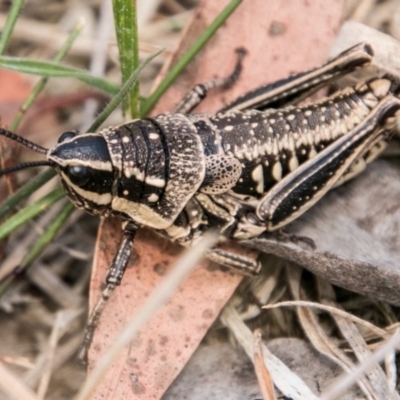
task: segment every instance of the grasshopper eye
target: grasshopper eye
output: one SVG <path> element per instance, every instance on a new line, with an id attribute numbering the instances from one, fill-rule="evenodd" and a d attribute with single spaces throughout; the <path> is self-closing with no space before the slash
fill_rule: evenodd
<path id="1" fill-rule="evenodd" d="M 68 132 L 64 132 L 60 137 L 59 136 L 58 143 L 61 143 L 72 138 L 76 136 L 76 133 L 71 131 L 66 131 Z"/>
<path id="2" fill-rule="evenodd" d="M 91 174 L 88 168 L 82 166 L 76 165 L 74 166 L 69 166 L 67 169 L 67 174 L 71 182 L 76 185 L 80 187 L 85 185 L 91 178 Z"/>

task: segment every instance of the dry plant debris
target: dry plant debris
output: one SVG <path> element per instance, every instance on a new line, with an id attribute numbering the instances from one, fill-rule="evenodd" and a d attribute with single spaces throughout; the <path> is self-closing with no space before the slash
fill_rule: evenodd
<path id="1" fill-rule="evenodd" d="M 276 255 L 263 257 L 265 266 L 262 276 L 252 280 L 245 279 L 235 292 L 241 276 L 205 268 L 196 270 L 171 301 L 163 325 L 155 318 L 127 350 L 132 365 L 119 366 L 97 389 L 95 398 L 150 398 L 160 398 L 171 399 L 191 395 L 192 399 L 259 397 L 269 389 L 268 372 L 279 393 L 295 399 L 330 398 L 397 399 L 397 365 L 395 355 L 396 342 L 382 355 L 383 367 L 375 361 L 369 370 L 355 378 L 358 384 L 341 396 L 325 392 L 334 377 L 343 371 L 355 375 L 358 363 L 366 364 L 386 340 L 395 335 L 398 328 L 399 280 L 397 271 L 399 248 L 397 234 L 398 165 L 385 160 L 376 163 L 362 176 L 329 194 L 324 202 L 291 226 L 292 232 L 318 239 L 316 255 L 291 244 L 277 244 L 273 239 L 254 241 L 249 245 Z M 85 320 L 84 299 L 89 278 L 96 221 L 77 212 L 62 234 L 30 272 L 1 299 L 0 367 L 12 370 L 15 380 L 8 381 L 6 372 L 0 374 L 0 385 L 8 385 L 10 392 L 3 398 L 26 398 L 71 399 L 82 386 L 85 374 L 73 361 Z M 222 103 L 255 86 L 319 64 L 325 59 L 339 27 L 341 17 L 367 24 L 400 40 L 400 7 L 395 0 L 379 1 L 374 0 L 326 2 L 288 1 L 283 8 L 279 3 L 254 0 L 243 3 L 238 11 L 157 105 L 156 113 L 169 110 L 194 83 L 205 81 L 228 70 L 234 57 L 233 49 L 243 41 L 250 50 L 240 82 L 230 92 L 217 93 L 202 105 L 201 112 L 212 112 Z M 88 68 L 95 42 L 101 5 L 98 1 L 83 3 L 29 0 L 14 35 L 10 54 L 47 59 L 59 48 L 75 15 L 86 15 L 88 33 L 73 48 L 68 62 Z M 153 85 L 154 75 L 166 56 L 171 64 L 216 12 L 214 2 L 202 1 L 196 10 L 189 1 L 165 0 L 151 4 L 156 12 L 142 21 L 140 50 L 144 55 L 163 45 L 168 49 L 164 56 L 154 61 L 143 75 L 145 95 Z M 137 243 L 141 261 L 158 250 L 159 262 L 151 256 L 147 266 L 138 263 L 130 268 L 119 293 L 107 307 L 108 311 L 95 352 L 106 348 L 119 327 L 110 328 L 108 321 L 121 323 L 137 312 L 144 300 L 172 266 L 178 250 L 166 243 L 155 242 L 146 231 Z M 81 102 L 94 95 L 78 84 L 58 80 L 50 86 L 46 96 L 53 96 L 51 106 L 43 107 L 44 97 L 28 115 L 21 129 L 31 139 L 45 145 L 54 143 L 57 133 L 82 125 Z M 26 231 L 12 235 L 0 274 L 18 264 L 20 258 L 52 216 L 44 214 Z M 103 280 L 102 264 L 107 265 L 114 252 L 118 222 L 107 221 L 97 242 L 93 280 L 98 288 Z M 227 357 L 237 351 L 226 343 L 230 339 L 241 344 L 251 360 L 255 357 L 258 376 L 262 376 L 262 390 L 257 386 L 251 366 L 242 358 Z M 104 50 L 107 76 L 118 77 L 117 55 L 111 40 Z M 215 381 L 199 379 L 198 370 L 207 371 L 210 364 L 225 372 Z M 197 22 L 187 29 L 178 51 L 172 52 L 181 34 L 176 27 L 186 26 L 190 18 Z M 212 324 L 211 328 L 186 370 L 172 383 Z M 234 291 L 234 295 L 219 321 L 213 322 Z M 4 23 L 7 6 L 0 5 L 0 27 Z M 358 294 L 334 287 L 320 276 L 331 282 L 363 294 Z M 226 364 L 237 367 L 237 376 L 230 376 Z M 262 311 L 261 306 L 284 302 L 278 307 Z M 302 266 L 318 274 L 318 278 L 297 266 L 300 258 Z M 117 113 L 108 124 L 118 123 L 120 117 Z M 1 119 L 6 120 L 8 113 L 1 108 Z M 260 329 L 257 339 L 254 346 L 254 329 Z M 303 11 L 309 17 L 307 25 L 302 19 Z M 306 367 L 315 364 L 319 373 Z M 214 358 L 205 354 L 211 347 Z M 127 376 L 126 386 L 119 380 Z M 30 393 L 20 392 L 30 386 Z"/>

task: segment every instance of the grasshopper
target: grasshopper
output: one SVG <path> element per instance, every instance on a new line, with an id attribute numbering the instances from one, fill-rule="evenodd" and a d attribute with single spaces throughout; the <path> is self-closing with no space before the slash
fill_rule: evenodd
<path id="1" fill-rule="evenodd" d="M 96 133 L 78 134 L 71 132 L 63 133 L 54 148 L 46 149 L 4 129 L 0 129 L 1 134 L 45 155 L 47 160 L 23 164 L 0 172 L 4 174 L 24 168 L 45 165 L 55 168 L 66 193 L 75 206 L 102 217 L 113 215 L 123 218 L 123 238 L 108 272 L 105 289 L 89 320 L 83 348 L 88 348 L 101 310 L 114 288 L 119 285 L 128 261 L 136 231 L 143 226 L 150 227 L 164 237 L 188 247 L 196 245 L 206 231 L 213 229 L 219 232 L 221 240 L 254 238 L 263 233 L 281 229 L 314 205 L 331 189 L 356 176 L 383 151 L 395 128 L 395 115 L 400 109 L 399 82 L 388 76 L 371 79 L 335 93 L 314 103 L 298 104 L 301 100 L 344 75 L 369 64 L 373 57 L 373 49 L 368 43 L 360 43 L 319 67 L 261 87 L 242 96 L 213 115 L 190 114 L 212 87 L 232 84 L 240 73 L 243 52 L 239 52 L 239 60 L 231 77 L 198 85 L 183 99 L 174 112 L 134 121 L 119 126 L 106 128 Z M 253 275 L 260 271 L 260 265 L 256 260 L 228 252 L 217 247 L 209 250 L 207 255 L 211 260 Z"/>

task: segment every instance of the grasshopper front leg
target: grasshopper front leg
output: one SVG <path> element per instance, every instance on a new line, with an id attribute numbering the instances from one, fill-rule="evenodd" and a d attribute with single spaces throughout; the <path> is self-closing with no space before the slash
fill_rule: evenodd
<path id="1" fill-rule="evenodd" d="M 198 84 L 188 93 L 185 96 L 177 106 L 175 107 L 174 112 L 177 113 L 187 114 L 194 110 L 207 96 L 208 92 L 213 89 L 219 87 L 224 88 L 228 88 L 234 84 L 240 76 L 242 69 L 242 61 L 246 53 L 244 49 L 240 48 L 236 50 L 236 52 L 238 57 L 237 62 L 233 71 L 230 76 L 223 78 L 219 78 L 203 83 Z"/>
<path id="2" fill-rule="evenodd" d="M 84 335 L 78 354 L 78 362 L 82 365 L 86 365 L 87 361 L 87 353 L 93 339 L 93 336 L 103 310 L 106 303 L 110 297 L 116 286 L 120 285 L 122 279 L 127 266 L 132 249 L 134 238 L 138 229 L 136 225 L 130 222 L 128 222 L 123 224 L 123 236 L 117 252 L 109 268 L 106 280 L 106 286 L 100 298 L 95 305 L 90 315 L 85 331 Z"/>
<path id="3" fill-rule="evenodd" d="M 230 252 L 217 247 L 209 250 L 206 255 L 208 259 L 217 263 L 228 267 L 243 274 L 251 276 L 255 276 L 259 274 L 262 268 L 261 263 L 257 260 L 247 256 L 243 256 L 236 253 Z"/>

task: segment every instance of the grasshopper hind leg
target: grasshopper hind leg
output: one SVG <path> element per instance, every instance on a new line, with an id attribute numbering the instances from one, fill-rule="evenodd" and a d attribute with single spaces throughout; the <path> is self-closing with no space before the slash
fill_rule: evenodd
<path id="1" fill-rule="evenodd" d="M 316 156 L 303 164 L 275 185 L 261 200 L 256 211 L 258 218 L 265 223 L 266 228 L 269 232 L 281 228 L 300 216 L 317 202 L 331 189 L 336 185 L 350 178 L 357 170 L 357 160 L 365 156 L 368 158 L 368 154 L 379 142 L 387 138 L 386 122 L 400 110 L 400 100 L 392 95 L 386 95 L 362 122 L 346 135 L 330 145 Z"/>

